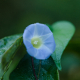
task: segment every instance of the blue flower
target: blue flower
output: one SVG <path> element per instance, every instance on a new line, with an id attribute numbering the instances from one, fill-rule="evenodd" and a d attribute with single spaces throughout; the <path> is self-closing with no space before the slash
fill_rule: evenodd
<path id="1" fill-rule="evenodd" d="M 52 53 L 54 52 L 56 44 L 55 43 L 53 36 L 53 34 L 48 27 L 49 26 L 39 23 L 34 23 L 36 24 L 32 24 L 25 28 L 27 29 L 24 30 L 23 37 L 23 42 L 26 48 L 29 55 L 31 55 L 31 56 L 36 58 L 37 59 L 45 59 L 49 58 Z"/>

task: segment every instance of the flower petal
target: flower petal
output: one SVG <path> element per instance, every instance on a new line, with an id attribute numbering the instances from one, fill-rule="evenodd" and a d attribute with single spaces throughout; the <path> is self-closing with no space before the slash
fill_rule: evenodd
<path id="1" fill-rule="evenodd" d="M 38 37 L 41 38 L 42 41 L 45 42 L 45 40 L 51 36 L 52 36 L 53 39 L 53 34 L 51 33 L 47 33 L 49 34 L 46 34 Z"/>
<path id="2" fill-rule="evenodd" d="M 35 26 L 32 24 L 27 27 L 26 28 L 24 31 L 23 36 L 23 41 L 24 39 L 29 40 L 33 37 L 34 31 Z"/>
<path id="3" fill-rule="evenodd" d="M 46 39 L 43 44 L 49 48 L 52 52 L 54 52 L 56 45 L 52 34 L 51 36 L 48 36 L 50 37 Z"/>
<path id="4" fill-rule="evenodd" d="M 45 28 L 45 25 L 38 23 L 33 24 L 35 25 L 34 37 L 35 36 L 41 36 L 42 35 Z"/>
<path id="5" fill-rule="evenodd" d="M 33 24 L 35 25 L 34 37 L 35 36 L 41 36 L 52 32 L 50 30 L 45 24 L 38 23 Z"/>
<path id="6" fill-rule="evenodd" d="M 31 42 L 24 39 L 23 42 L 24 43 L 26 48 L 29 47 L 33 46 L 32 45 Z"/>
<path id="7" fill-rule="evenodd" d="M 33 58 L 37 52 L 37 49 L 32 46 L 28 47 L 27 46 L 27 50 L 28 54 L 32 56 Z"/>
<path id="8" fill-rule="evenodd" d="M 44 45 L 41 45 L 43 46 L 39 49 L 38 49 L 37 53 L 34 57 L 37 59 L 47 59 L 52 53 L 50 49 Z"/>

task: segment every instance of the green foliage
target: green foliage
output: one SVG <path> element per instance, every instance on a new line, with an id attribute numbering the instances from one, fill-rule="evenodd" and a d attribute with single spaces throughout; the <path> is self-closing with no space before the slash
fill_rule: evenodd
<path id="1" fill-rule="evenodd" d="M 1 78 L 3 74 L 4 76 L 4 74 L 7 70 L 9 67 L 9 66 L 13 61 L 12 60 L 14 59 L 16 52 L 21 45 L 22 43 L 22 34 L 18 35 L 17 35 L 6 37 L 0 40 L 0 76 Z"/>
<path id="2" fill-rule="evenodd" d="M 15 70 L 11 73 L 10 78 L 10 80 L 35 80 L 34 73 L 33 75 L 32 63 L 31 58 L 28 54 L 26 55 L 25 56 Z M 40 71 L 39 80 L 58 80 L 57 69 L 57 68 L 52 58 L 50 57 L 49 59 L 43 60 L 41 62 L 41 67 Z M 39 66 L 40 65 L 39 62 L 40 64 L 39 60 L 35 59 L 34 60 L 34 68 L 37 76 L 38 78 Z"/>
<path id="3" fill-rule="evenodd" d="M 9 65 L 9 69 L 7 71 L 4 75 L 3 78 L 3 80 L 9 80 L 9 77 L 11 73 L 16 67 L 20 61 L 24 56 L 26 54 L 26 50 L 24 45 L 22 43 L 22 45 L 16 53 L 13 59 L 12 60 L 11 64 Z M 18 73 L 18 75 L 19 75 L 19 74 Z"/>
<path id="4" fill-rule="evenodd" d="M 3 80 L 9 80 L 9 76 L 10 76 L 10 80 L 27 80 L 25 79 L 30 80 L 35 80 L 33 73 L 31 58 L 27 53 L 26 55 L 26 49 L 23 44 L 22 41 L 23 41 L 22 38 L 22 34 L 18 35 L 17 35 L 6 37 L 0 40 L 0 77 L 3 77 Z M 53 33 L 56 45 L 56 48 L 54 52 L 49 59 L 45 60 L 43 60 L 41 64 L 41 68 L 39 78 L 41 80 L 58 80 L 58 72 L 57 67 L 60 71 L 61 69 L 61 56 L 68 43 L 73 35 L 73 34 L 75 30 L 74 25 L 69 22 L 65 21 L 59 21 L 61 22 L 57 22 L 52 25 L 53 26 L 48 25 Z M 34 68 L 36 72 L 37 77 L 38 77 L 39 65 L 39 60 L 34 59 Z M 23 58 L 24 54 L 26 56 Z M 20 63 L 18 66 L 19 61 Z M 22 61 L 19 60 L 21 60 L 22 58 Z M 16 67 L 17 65 L 17 69 Z M 10 75 L 11 73 L 11 77 Z"/>
<path id="5" fill-rule="evenodd" d="M 75 29 L 73 24 L 69 22 L 65 21 L 60 21 L 55 23 L 52 25 L 54 40 L 55 38 L 56 48 L 53 54 L 51 55 L 56 64 L 56 65 L 60 71 L 61 69 L 61 58 L 62 54 L 68 43 L 72 37 L 74 33 Z"/>

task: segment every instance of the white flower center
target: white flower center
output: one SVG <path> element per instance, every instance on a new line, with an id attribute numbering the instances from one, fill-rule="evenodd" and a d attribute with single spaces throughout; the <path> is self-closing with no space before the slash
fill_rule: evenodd
<path id="1" fill-rule="evenodd" d="M 34 41 L 34 44 L 37 44 L 38 42 L 39 41 Z"/>
<path id="2" fill-rule="evenodd" d="M 31 45 L 32 43 L 33 47 L 38 48 L 42 45 L 42 40 L 41 39 L 37 37 L 33 37 L 31 40 Z"/>

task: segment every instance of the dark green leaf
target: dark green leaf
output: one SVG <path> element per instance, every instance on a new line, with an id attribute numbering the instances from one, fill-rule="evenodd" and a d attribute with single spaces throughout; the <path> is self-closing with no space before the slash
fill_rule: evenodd
<path id="1" fill-rule="evenodd" d="M 27 53 L 25 56 L 15 70 L 11 73 L 10 78 L 10 80 L 35 80 L 34 73 L 33 74 L 32 63 L 31 58 Z M 41 62 L 41 66 L 39 80 L 58 80 L 57 69 L 57 68 L 51 57 L 50 58 L 46 60 L 42 60 Z M 38 78 L 39 64 L 39 60 L 35 59 L 34 60 L 34 68 L 37 76 Z"/>
<path id="2" fill-rule="evenodd" d="M 55 41 L 56 45 L 56 48 L 53 54 L 51 55 L 56 64 L 56 65 L 60 71 L 61 69 L 61 60 L 60 62 L 62 54 L 68 43 L 72 37 L 74 33 L 75 29 L 73 24 L 69 22 L 65 21 L 61 21 L 54 23 L 52 26 L 53 32 L 52 30 Z"/>

